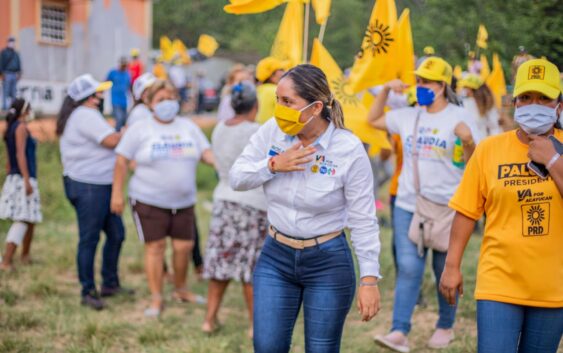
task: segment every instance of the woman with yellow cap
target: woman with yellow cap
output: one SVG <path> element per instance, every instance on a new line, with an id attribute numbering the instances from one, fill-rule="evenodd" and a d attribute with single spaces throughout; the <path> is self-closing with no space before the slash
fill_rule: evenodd
<path id="1" fill-rule="evenodd" d="M 498 134 L 502 131 L 499 125 L 499 113 L 495 106 L 495 102 L 493 94 L 487 84 L 478 76 L 474 74 L 468 74 L 458 82 L 458 86 L 462 88 L 463 105 L 470 115 L 479 133 L 481 138 Z"/>
<path id="2" fill-rule="evenodd" d="M 553 353 L 557 351 L 563 330 L 563 160 L 550 138 L 563 140 L 563 131 L 553 127 L 563 109 L 559 73 L 555 65 L 544 59 L 535 59 L 523 63 L 517 71 L 514 92 L 515 119 L 520 128 L 487 139 L 479 145 L 467 167 L 459 187 L 449 204 L 456 212 L 453 224 L 445 269 L 440 282 L 440 290 L 452 305 L 457 295 L 463 293 L 463 282 L 460 266 L 464 250 L 477 220 L 485 213 L 487 218 L 479 260 L 475 296 L 477 305 L 478 353 Z M 545 166 L 545 178 L 539 175 L 527 166 L 530 159 Z"/>
<path id="3" fill-rule="evenodd" d="M 401 136 L 403 147 L 403 162 L 393 216 L 394 243 L 397 259 L 397 274 L 392 328 L 390 334 L 375 337 L 376 343 L 400 352 L 409 352 L 409 347 L 407 336 L 411 329 L 411 318 L 420 292 L 428 249 L 433 249 L 432 265 L 436 279 L 440 278 L 445 262 L 450 223 L 454 213 L 447 208 L 447 203 L 455 191 L 463 173 L 464 161 L 468 160 L 474 148 L 474 135 L 466 122 L 469 121 L 466 111 L 459 106 L 460 102 L 450 86 L 452 78 L 452 67 L 439 57 L 430 57 L 423 62 L 415 72 L 417 83 L 416 94 L 419 107 L 410 107 L 383 113 L 384 103 L 390 90 L 407 88 L 400 80 L 387 82 L 383 91 L 377 97 L 369 113 L 368 118 L 372 126 Z M 447 347 L 452 339 L 456 308 L 448 304 L 438 292 L 439 316 L 435 332 L 427 344 L 433 348 Z"/>

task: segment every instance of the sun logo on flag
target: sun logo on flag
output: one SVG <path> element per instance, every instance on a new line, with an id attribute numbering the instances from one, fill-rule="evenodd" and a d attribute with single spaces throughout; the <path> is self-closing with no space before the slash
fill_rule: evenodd
<path id="1" fill-rule="evenodd" d="M 528 213 L 527 216 L 529 223 L 535 226 L 540 225 L 543 221 L 545 218 L 545 211 L 538 205 L 537 205 L 530 207 L 530 208 L 527 213 Z"/>
<path id="2" fill-rule="evenodd" d="M 370 24 L 365 32 L 363 44 L 358 54 L 358 58 L 362 58 L 366 51 L 371 51 L 372 56 L 375 57 L 375 56 L 383 53 L 387 53 L 391 42 L 395 41 L 391 36 L 391 32 L 389 26 L 379 22 L 377 19 L 374 24 Z"/>
<path id="3" fill-rule="evenodd" d="M 358 99 L 354 93 L 350 89 L 347 81 L 344 76 L 341 76 L 336 79 L 331 80 L 331 86 L 337 99 L 344 105 L 352 105 L 357 106 L 359 103 Z"/>

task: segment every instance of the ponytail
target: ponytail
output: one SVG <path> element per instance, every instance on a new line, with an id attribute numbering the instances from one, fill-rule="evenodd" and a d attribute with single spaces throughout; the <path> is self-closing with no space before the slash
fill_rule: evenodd
<path id="1" fill-rule="evenodd" d="M 463 106 L 462 100 L 457 95 L 453 90 L 451 86 L 446 83 L 444 83 L 445 85 L 445 89 L 444 93 L 445 97 L 449 104 L 450 103 L 459 106 Z"/>
<path id="2" fill-rule="evenodd" d="M 68 120 L 73 111 L 85 101 L 90 97 L 88 97 L 83 100 L 79 101 L 74 101 L 71 97 L 67 95 L 64 100 L 61 107 L 58 117 L 56 128 L 56 132 L 57 136 L 61 136 L 63 134 Z"/>
<path id="3" fill-rule="evenodd" d="M 5 119 L 7 124 L 6 130 L 4 134 L 4 139 L 7 139 L 8 132 L 13 124 L 24 114 L 30 109 L 30 105 L 25 99 L 21 98 L 16 98 L 12 103 L 10 109 L 9 109 Z"/>
<path id="4" fill-rule="evenodd" d="M 333 123 L 336 128 L 345 129 L 344 118 L 343 110 L 341 105 L 338 100 L 332 98 L 328 105 L 329 106 L 325 105 L 328 109 L 329 114 L 324 116 L 328 116 L 330 121 Z"/>

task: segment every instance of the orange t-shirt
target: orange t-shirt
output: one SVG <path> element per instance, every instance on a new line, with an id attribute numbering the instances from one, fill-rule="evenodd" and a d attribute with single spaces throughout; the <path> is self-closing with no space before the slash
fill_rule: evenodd
<path id="1" fill-rule="evenodd" d="M 389 192 L 391 196 L 396 196 L 398 191 L 399 177 L 401 173 L 403 161 L 403 150 L 402 145 L 401 138 L 399 134 L 392 134 L 391 137 L 393 144 L 394 151 L 395 155 L 395 170 L 390 182 Z"/>
<path id="2" fill-rule="evenodd" d="M 485 213 L 487 217 L 478 265 L 475 298 L 479 300 L 489 300 L 527 306 L 559 308 L 563 306 L 563 199 L 553 179 L 549 177 L 543 180 L 527 169 L 528 157 L 528 147 L 517 138 L 515 130 L 505 133 L 487 138 L 479 144 L 467 165 L 461 182 L 455 194 L 450 201 L 449 206 L 468 217 L 477 220 Z M 563 140 L 563 131 L 555 129 L 556 139 Z"/>

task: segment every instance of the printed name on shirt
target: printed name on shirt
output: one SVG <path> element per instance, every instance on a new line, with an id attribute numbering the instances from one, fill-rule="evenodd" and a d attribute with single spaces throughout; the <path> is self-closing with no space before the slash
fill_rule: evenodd
<path id="1" fill-rule="evenodd" d="M 314 163 L 316 163 L 312 165 L 310 169 L 312 173 L 319 173 L 322 175 L 334 176 L 336 174 L 338 166 L 332 161 L 327 159 L 324 155 L 316 155 L 315 158 Z"/>
<path id="2" fill-rule="evenodd" d="M 437 136 L 441 130 L 434 128 L 420 127 L 418 132 L 417 141 L 417 149 L 419 152 L 419 159 L 434 159 L 443 157 L 446 155 L 447 147 L 447 141 Z M 413 135 L 412 134 L 406 137 L 405 151 L 408 155 L 412 154 Z"/>
<path id="3" fill-rule="evenodd" d="M 545 182 L 551 179 L 549 177 L 546 179 L 542 179 L 532 172 L 528 168 L 526 163 L 515 163 L 511 164 L 502 164 L 498 166 L 498 173 L 497 178 L 500 180 L 504 179 L 504 186 L 528 186 L 537 184 Z"/>
<path id="4" fill-rule="evenodd" d="M 175 159 L 179 158 L 192 157 L 196 156 L 196 150 L 194 145 L 192 141 L 186 141 L 181 139 L 183 138 L 179 135 L 160 135 L 160 141 L 154 142 L 151 147 L 151 159 Z"/>

